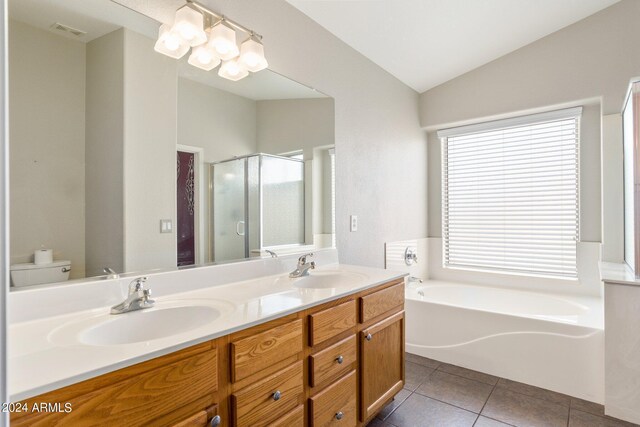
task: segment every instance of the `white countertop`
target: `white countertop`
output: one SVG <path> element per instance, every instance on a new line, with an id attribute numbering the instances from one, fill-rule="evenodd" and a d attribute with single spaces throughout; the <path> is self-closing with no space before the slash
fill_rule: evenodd
<path id="1" fill-rule="evenodd" d="M 640 279 L 636 278 L 635 275 L 629 266 L 625 263 L 600 262 L 599 264 L 601 280 L 607 284 L 618 284 L 636 286 L 640 286 Z"/>
<path id="2" fill-rule="evenodd" d="M 303 289 L 292 286 L 297 279 L 290 279 L 283 273 L 233 283 L 221 284 L 179 293 L 166 294 L 156 298 L 155 308 L 114 316 L 109 314 L 110 305 L 12 323 L 9 328 L 9 389 L 12 403 L 160 356 L 317 305 L 405 276 L 402 272 L 340 264 L 331 264 L 316 268 L 315 272 L 332 271 L 346 272 L 361 279 L 337 288 L 319 289 Z M 167 337 L 137 343 L 105 346 L 80 344 L 70 331 L 78 325 L 89 326 L 123 316 L 139 315 L 163 308 L 194 304 L 213 306 L 221 312 L 220 317 L 194 329 Z M 153 281 L 151 277 L 147 285 L 153 290 Z"/>

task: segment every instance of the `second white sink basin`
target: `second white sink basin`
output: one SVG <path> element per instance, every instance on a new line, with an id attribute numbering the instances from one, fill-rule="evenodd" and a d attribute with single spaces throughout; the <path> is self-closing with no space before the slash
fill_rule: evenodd
<path id="1" fill-rule="evenodd" d="M 302 277 L 300 278 L 290 279 L 294 287 L 306 289 L 325 289 L 338 288 L 356 285 L 366 279 L 366 275 L 358 273 L 334 270 L 326 270 L 324 271 L 311 271 L 309 276 Z"/>
<path id="2" fill-rule="evenodd" d="M 220 311 L 212 307 L 204 306 L 183 306 L 152 310 L 142 310 L 121 314 L 87 329 L 80 333 L 78 338 L 81 343 L 92 345 L 109 345 L 128 344 L 152 340 L 171 336 L 191 330 L 213 321 L 220 317 Z"/>

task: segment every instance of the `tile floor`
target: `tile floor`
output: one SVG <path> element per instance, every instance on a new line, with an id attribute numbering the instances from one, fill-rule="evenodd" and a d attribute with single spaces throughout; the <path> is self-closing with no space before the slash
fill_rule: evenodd
<path id="1" fill-rule="evenodd" d="M 383 409 L 367 427 L 446 427 L 451 426 L 498 427 L 511 426 L 534 427 L 615 427 L 634 426 L 634 424 L 604 416 L 604 406 L 547 390 L 413 355 L 406 354 L 406 386 L 388 406 Z"/>

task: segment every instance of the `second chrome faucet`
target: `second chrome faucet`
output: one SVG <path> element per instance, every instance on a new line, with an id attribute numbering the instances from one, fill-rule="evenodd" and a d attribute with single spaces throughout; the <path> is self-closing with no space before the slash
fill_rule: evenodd
<path id="1" fill-rule="evenodd" d="M 309 253 L 299 257 L 296 269 L 289 274 L 289 278 L 297 278 L 307 276 L 309 275 L 309 270 L 315 268 L 315 262 L 311 261 L 312 262 L 307 262 L 307 258 L 313 257 L 313 253 Z"/>

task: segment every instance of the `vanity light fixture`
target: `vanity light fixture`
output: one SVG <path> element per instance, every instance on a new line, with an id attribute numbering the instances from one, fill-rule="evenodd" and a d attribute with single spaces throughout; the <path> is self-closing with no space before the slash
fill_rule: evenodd
<path id="1" fill-rule="evenodd" d="M 172 30 L 177 33 L 180 37 L 192 47 L 200 45 L 207 41 L 207 36 L 204 30 L 204 16 L 200 11 L 193 8 L 188 4 L 187 4 L 176 11 L 175 18 Z"/>
<path id="2" fill-rule="evenodd" d="M 207 44 L 194 47 L 188 60 L 189 64 L 207 71 L 211 70 L 219 65 L 221 61 L 214 49 L 213 49 Z"/>
<path id="3" fill-rule="evenodd" d="M 240 62 L 244 64 L 249 71 L 254 72 L 260 71 L 268 67 L 268 64 L 264 55 L 264 48 L 261 42 L 255 38 L 253 34 L 247 40 L 243 42 L 240 48 Z"/>
<path id="4" fill-rule="evenodd" d="M 236 58 L 224 62 L 221 66 L 218 73 L 219 76 L 233 81 L 237 81 L 247 76 L 248 75 L 248 71 L 244 64 L 242 63 Z"/>
<path id="5" fill-rule="evenodd" d="M 173 31 L 170 26 L 166 24 L 162 24 L 159 29 L 159 34 L 157 42 L 155 44 L 154 49 L 158 52 L 175 59 L 181 58 L 189 49 L 189 45 L 180 38 L 178 34 Z"/>
<path id="6" fill-rule="evenodd" d="M 222 60 L 230 60 L 238 56 L 239 50 L 236 41 L 236 32 L 223 20 L 214 26 L 211 30 L 209 44 L 218 54 Z"/>
<path id="7" fill-rule="evenodd" d="M 188 60 L 189 64 L 207 71 L 214 69 L 223 61 L 218 72 L 220 76 L 233 81 L 239 80 L 247 76 L 250 72 L 257 72 L 267 68 L 268 64 L 264 55 L 264 47 L 261 41 L 263 37 L 247 28 L 209 9 L 193 0 L 186 0 L 187 4 L 176 10 L 174 25 L 162 24 L 159 31 L 159 36 L 154 48 L 158 52 L 173 58 L 178 59 L 185 55 L 191 46 L 192 50 Z M 237 30 L 249 36 L 239 47 L 237 41 Z"/>

